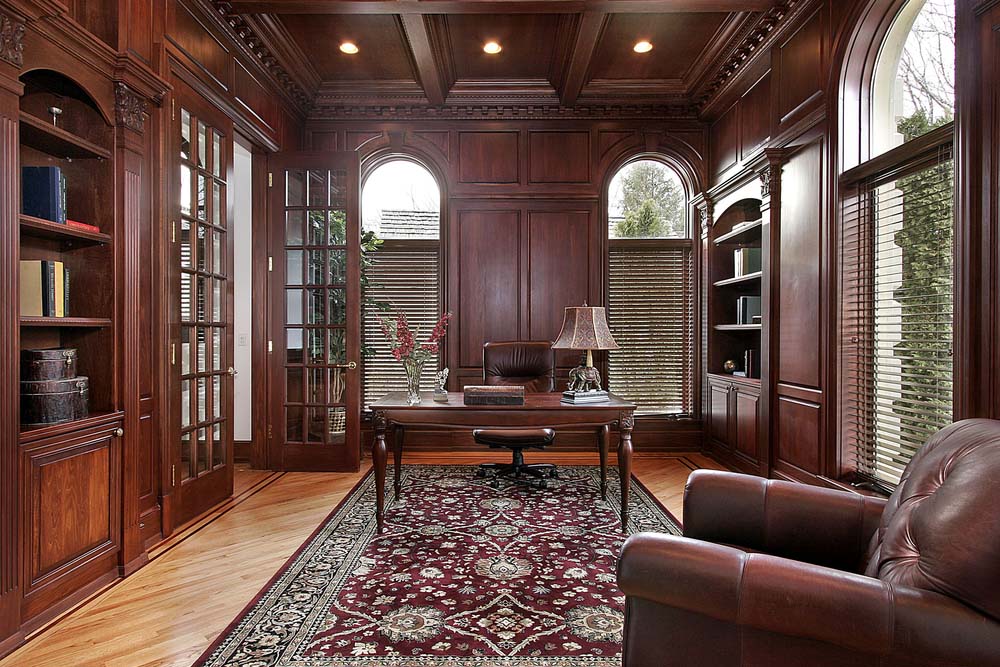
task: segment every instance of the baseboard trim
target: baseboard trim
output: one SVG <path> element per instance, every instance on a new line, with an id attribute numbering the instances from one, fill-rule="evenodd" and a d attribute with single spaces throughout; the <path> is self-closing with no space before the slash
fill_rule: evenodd
<path id="1" fill-rule="evenodd" d="M 234 440 L 233 453 L 234 461 L 238 463 L 250 463 L 251 461 L 252 441 L 244 440 Z"/>

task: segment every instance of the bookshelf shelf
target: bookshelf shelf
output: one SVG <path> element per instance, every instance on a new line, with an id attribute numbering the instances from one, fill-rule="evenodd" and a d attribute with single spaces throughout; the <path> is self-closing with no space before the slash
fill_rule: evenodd
<path id="1" fill-rule="evenodd" d="M 77 136 L 42 119 L 22 111 L 20 115 L 20 133 L 21 143 L 58 158 L 89 159 L 111 159 L 112 155 L 110 151 L 92 142 Z"/>
<path id="2" fill-rule="evenodd" d="M 755 283 L 761 280 L 762 276 L 761 270 L 756 272 L 732 278 L 717 281 L 713 283 L 715 287 L 733 286 L 737 286 Z"/>
<path id="3" fill-rule="evenodd" d="M 19 435 L 20 444 L 25 444 L 65 434 L 69 434 L 82 429 L 122 420 L 123 413 L 115 411 L 91 412 L 86 418 L 70 421 L 25 428 L 21 429 Z"/>
<path id="4" fill-rule="evenodd" d="M 24 316 L 20 318 L 20 323 L 22 327 L 47 327 L 70 328 L 89 328 L 100 329 L 107 328 L 112 326 L 112 320 L 105 318 L 69 317 L 44 317 Z"/>
<path id="5" fill-rule="evenodd" d="M 22 237 L 40 238 L 60 241 L 73 246 L 100 244 L 110 244 L 112 240 L 111 236 L 107 234 L 78 229 L 50 221 L 22 214 L 20 218 L 20 224 Z"/>
<path id="6" fill-rule="evenodd" d="M 720 245 L 759 244 L 761 236 L 763 223 L 761 219 L 722 235 L 714 239 L 714 245 Z"/>
<path id="7" fill-rule="evenodd" d="M 759 332 L 762 328 L 762 324 L 716 324 L 713 329 L 720 331 L 727 331 L 736 332 L 740 331 L 753 332 Z"/>

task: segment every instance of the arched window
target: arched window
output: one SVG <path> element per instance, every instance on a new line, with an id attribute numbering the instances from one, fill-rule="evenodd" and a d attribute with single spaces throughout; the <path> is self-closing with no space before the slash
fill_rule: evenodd
<path id="1" fill-rule="evenodd" d="M 687 196 L 684 186 L 675 169 L 656 159 L 640 159 L 628 163 L 617 172 L 610 182 L 608 196 L 609 277 L 607 306 L 610 326 L 621 349 L 609 352 L 608 385 L 611 391 L 635 402 L 644 414 L 691 413 L 693 398 L 694 336 L 694 293 L 692 243 L 687 216 Z"/>
<path id="2" fill-rule="evenodd" d="M 953 0 L 909 0 L 885 18 L 889 30 L 873 31 L 885 36 L 874 63 L 856 67 L 849 60 L 847 71 L 872 70 L 868 108 L 859 110 L 869 121 L 867 160 L 841 176 L 840 273 L 841 443 L 847 458 L 840 463 L 863 481 L 890 488 L 897 483 L 903 468 L 931 434 L 952 421 L 954 225 L 953 133 L 955 29 Z M 847 144 L 859 138 L 843 137 Z"/>
<path id="3" fill-rule="evenodd" d="M 361 207 L 363 235 L 364 333 L 364 401 L 366 405 L 392 391 L 404 390 L 406 386 L 405 372 L 401 363 L 393 358 L 387 341 L 381 331 L 376 315 L 405 313 L 410 324 L 424 337 L 429 333 L 439 316 L 440 296 L 439 260 L 440 246 L 440 190 L 432 174 L 423 166 L 409 159 L 397 158 L 379 164 L 366 178 L 362 190 Z M 439 365 L 436 358 L 424 366 L 423 386 L 431 386 Z"/>

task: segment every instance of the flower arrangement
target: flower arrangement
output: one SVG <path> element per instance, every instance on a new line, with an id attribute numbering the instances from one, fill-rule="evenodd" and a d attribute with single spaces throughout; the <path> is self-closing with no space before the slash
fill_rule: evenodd
<path id="1" fill-rule="evenodd" d="M 420 403 L 419 382 L 424 363 L 439 351 L 440 342 L 445 336 L 452 313 L 446 312 L 439 318 L 426 342 L 417 344 L 419 332 L 410 327 L 405 313 L 400 312 L 393 318 L 377 315 L 382 333 L 389 341 L 393 358 L 403 363 L 407 378 L 408 401 L 412 404 Z"/>

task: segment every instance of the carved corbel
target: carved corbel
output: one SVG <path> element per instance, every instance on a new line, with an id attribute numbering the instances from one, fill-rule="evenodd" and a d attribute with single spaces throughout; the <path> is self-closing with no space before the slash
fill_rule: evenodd
<path id="1" fill-rule="evenodd" d="M 26 27 L 24 23 L 0 13 L 0 59 L 18 67 L 23 66 L 23 38 Z"/>
<path id="2" fill-rule="evenodd" d="M 115 88 L 115 101 L 116 121 L 118 125 L 126 127 L 140 133 L 144 132 L 144 124 L 148 106 L 147 100 L 142 96 L 136 93 L 123 83 L 119 82 Z"/>

